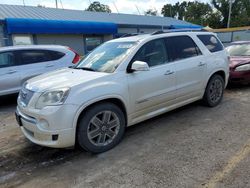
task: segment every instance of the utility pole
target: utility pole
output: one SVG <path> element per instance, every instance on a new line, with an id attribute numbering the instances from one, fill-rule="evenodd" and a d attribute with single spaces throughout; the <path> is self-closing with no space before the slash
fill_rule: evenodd
<path id="1" fill-rule="evenodd" d="M 23 0 L 23 6 L 25 6 L 25 0 Z"/>
<path id="2" fill-rule="evenodd" d="M 58 4 L 57 0 L 55 0 L 56 6 L 56 8 L 58 8 Z"/>
<path id="3" fill-rule="evenodd" d="M 228 19 L 227 28 L 231 27 L 230 26 L 231 17 L 232 7 L 232 0 L 229 0 L 229 12 Z"/>

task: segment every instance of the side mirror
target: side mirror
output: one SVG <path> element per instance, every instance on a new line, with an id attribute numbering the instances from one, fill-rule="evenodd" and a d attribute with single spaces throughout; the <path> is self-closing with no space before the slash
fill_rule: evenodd
<path id="1" fill-rule="evenodd" d="M 132 63 L 131 70 L 134 71 L 149 71 L 149 67 L 147 63 L 142 61 L 136 61 Z"/>

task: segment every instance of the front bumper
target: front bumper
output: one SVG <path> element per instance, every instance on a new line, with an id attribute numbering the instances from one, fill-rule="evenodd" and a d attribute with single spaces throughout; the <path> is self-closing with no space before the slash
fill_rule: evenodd
<path id="1" fill-rule="evenodd" d="M 16 112 L 16 116 L 21 129 L 26 138 L 27 138 L 32 142 L 39 145 L 56 148 L 61 148 L 70 147 L 74 146 L 75 142 L 75 129 L 73 125 L 74 115 L 75 115 L 74 110 L 75 107 L 73 105 L 65 106 L 66 107 L 61 106 L 51 107 L 44 112 L 39 113 L 22 107 L 18 106 Z"/>
<path id="2" fill-rule="evenodd" d="M 232 70 L 230 71 L 229 82 L 232 83 L 246 83 L 244 84 L 250 83 L 250 71 L 236 71 Z"/>

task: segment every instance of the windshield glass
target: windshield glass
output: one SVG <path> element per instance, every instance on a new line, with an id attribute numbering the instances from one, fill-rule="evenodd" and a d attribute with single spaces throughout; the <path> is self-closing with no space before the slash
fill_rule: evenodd
<path id="1" fill-rule="evenodd" d="M 134 42 L 107 42 L 97 48 L 92 52 L 85 57 L 75 68 L 78 69 L 92 70 L 93 71 L 104 72 L 111 73 L 115 71 L 116 69 L 124 59 L 129 52 L 136 43 Z"/>
<path id="2" fill-rule="evenodd" d="M 233 45 L 226 48 L 226 49 L 230 55 L 231 56 L 250 56 L 250 44 L 236 44 L 238 45 Z"/>

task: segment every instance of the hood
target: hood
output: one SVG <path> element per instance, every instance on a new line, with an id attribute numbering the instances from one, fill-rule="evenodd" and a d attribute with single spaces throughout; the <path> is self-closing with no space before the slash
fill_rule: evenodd
<path id="1" fill-rule="evenodd" d="M 33 91 L 40 92 L 50 89 L 68 87 L 72 87 L 79 84 L 85 83 L 89 81 L 103 77 L 107 75 L 109 73 L 95 72 L 82 70 L 78 69 L 65 68 L 63 69 L 62 69 L 47 73 L 33 78 L 27 81 L 27 83 L 26 88 Z"/>
<path id="2" fill-rule="evenodd" d="M 244 65 L 242 64 L 250 63 L 250 56 L 245 56 L 247 57 L 241 56 L 231 56 L 230 59 L 230 68 L 233 68 L 239 65 Z"/>

